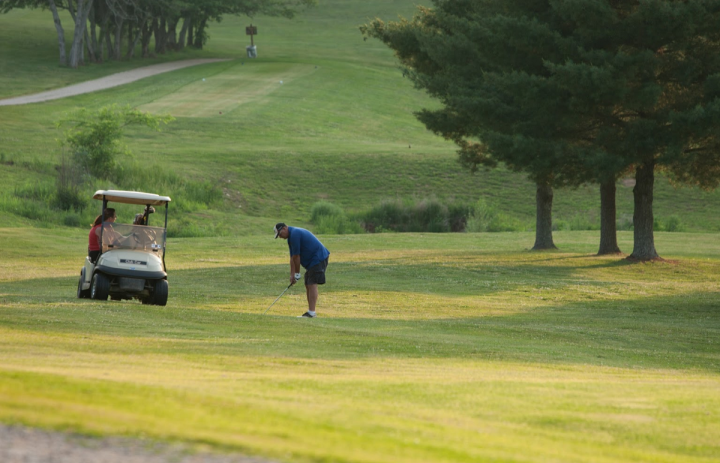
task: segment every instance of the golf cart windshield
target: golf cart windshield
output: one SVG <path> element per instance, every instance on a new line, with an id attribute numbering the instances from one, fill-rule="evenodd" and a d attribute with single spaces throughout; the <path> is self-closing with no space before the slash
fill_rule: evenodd
<path id="1" fill-rule="evenodd" d="M 162 227 L 156 227 L 137 225 L 105 223 L 102 233 L 102 249 L 103 253 L 111 250 L 123 249 L 124 250 L 136 250 L 156 253 L 161 256 L 164 254 L 165 242 L 165 229 Z"/>

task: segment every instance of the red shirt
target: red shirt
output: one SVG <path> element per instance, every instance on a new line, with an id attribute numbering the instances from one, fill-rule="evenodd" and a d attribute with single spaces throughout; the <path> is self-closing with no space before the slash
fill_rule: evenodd
<path id="1" fill-rule="evenodd" d="M 88 247 L 89 251 L 100 251 L 101 247 L 100 249 L 99 239 L 96 233 L 97 229 L 102 226 L 102 224 L 98 224 L 98 225 L 93 226 L 89 234 L 89 245 Z"/>

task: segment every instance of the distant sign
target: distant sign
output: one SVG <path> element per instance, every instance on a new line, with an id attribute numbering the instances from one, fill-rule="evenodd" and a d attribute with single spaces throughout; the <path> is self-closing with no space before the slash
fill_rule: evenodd
<path id="1" fill-rule="evenodd" d="M 255 26 L 250 26 L 246 27 L 246 35 L 257 35 L 257 27 Z"/>

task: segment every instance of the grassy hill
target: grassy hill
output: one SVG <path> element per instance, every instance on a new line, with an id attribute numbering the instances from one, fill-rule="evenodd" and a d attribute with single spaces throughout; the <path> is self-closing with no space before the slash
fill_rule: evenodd
<path id="1" fill-rule="evenodd" d="M 523 175 L 500 169 L 473 175 L 458 166 L 454 146 L 428 132 L 412 117 L 412 111 L 435 104 L 403 78 L 390 52 L 379 41 L 363 41 L 357 26 L 376 16 L 389 20 L 413 14 L 415 2 L 406 0 L 356 2 L 327 1 L 293 20 L 255 17 L 259 57 L 253 61 L 244 57 L 246 18 L 229 18 L 212 26 L 206 50 L 167 54 L 153 59 L 93 65 L 74 70 L 57 67 L 54 29 L 48 11 L 17 10 L 0 17 L 0 96 L 9 97 L 44 90 L 159 61 L 195 57 L 222 57 L 230 61 L 177 71 L 105 91 L 39 104 L 0 108 L 0 220 L 9 225 L 36 226 L 86 224 L 97 212 L 96 207 L 68 218 L 46 205 L 60 155 L 56 122 L 78 107 L 97 108 L 111 104 L 127 104 L 153 113 L 172 113 L 177 119 L 161 133 L 128 131 L 127 143 L 135 157 L 122 162 L 157 174 L 155 179 L 133 184 L 134 188 L 152 190 L 182 198 L 188 183 L 214 185 L 223 198 L 207 204 L 193 204 L 188 195 L 176 207 L 173 226 L 190 234 L 262 233 L 278 219 L 308 226 L 310 206 L 321 198 L 335 203 L 351 214 L 363 212 L 387 198 L 435 197 L 472 203 L 482 198 L 515 219 L 522 229 L 532 229 L 534 222 L 534 187 Z M 720 204 L 718 193 L 688 188 L 676 190 L 660 177 L 657 183 L 655 210 L 660 225 L 674 215 L 686 231 L 719 231 L 720 220 L 714 212 Z M 556 191 L 555 218 L 558 228 L 585 228 L 598 225 L 599 195 L 595 186 Z M 619 184 L 618 215 L 621 227 L 628 224 L 632 215 L 632 188 Z M 110 182 L 97 182 L 85 186 L 87 197 L 97 188 L 116 187 Z M 156 178 L 163 172 L 177 176 L 175 183 Z"/>

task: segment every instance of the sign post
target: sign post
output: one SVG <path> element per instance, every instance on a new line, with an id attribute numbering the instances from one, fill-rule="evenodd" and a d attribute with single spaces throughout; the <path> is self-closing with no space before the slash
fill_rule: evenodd
<path id="1" fill-rule="evenodd" d="M 257 58 L 257 52 L 256 48 L 254 44 L 254 35 L 257 35 L 257 27 L 251 25 L 246 28 L 246 35 L 249 35 L 251 39 L 251 45 L 246 48 L 248 58 Z"/>

